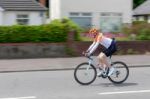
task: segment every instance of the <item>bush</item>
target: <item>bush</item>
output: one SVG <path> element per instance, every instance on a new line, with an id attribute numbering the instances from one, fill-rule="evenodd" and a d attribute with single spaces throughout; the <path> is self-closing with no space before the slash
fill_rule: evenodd
<path id="1" fill-rule="evenodd" d="M 15 42 L 19 43 L 24 42 L 65 42 L 67 39 L 67 34 L 72 30 L 74 30 L 78 32 L 80 31 L 80 28 L 68 19 L 66 23 L 63 23 L 62 20 L 55 20 L 51 22 L 51 23 L 47 25 L 35 26 L 25 26 L 21 25 L 7 26 L 0 26 L 0 42 L 3 43 L 14 42 L 15 44 Z"/>
<path id="2" fill-rule="evenodd" d="M 148 23 L 144 21 L 139 21 L 141 22 L 137 21 L 135 23 L 134 21 L 131 27 L 125 27 L 123 28 L 123 32 L 126 33 L 132 40 L 133 33 L 137 41 L 138 40 L 150 40 L 150 34 L 149 36 L 150 32 L 150 24 L 148 24 Z"/>
<path id="3" fill-rule="evenodd" d="M 140 32 L 137 37 L 138 40 L 150 40 L 150 29 L 148 28 L 140 30 Z"/>
<path id="4" fill-rule="evenodd" d="M 73 32 L 75 32 L 75 37 L 74 35 L 75 39 L 74 37 L 75 40 L 80 40 L 79 32 L 80 34 L 82 30 L 77 24 L 76 24 L 72 21 L 66 18 L 65 18 L 61 20 L 53 20 L 55 21 L 51 22 L 51 25 L 57 25 L 63 27 L 63 30 L 68 33 Z"/>

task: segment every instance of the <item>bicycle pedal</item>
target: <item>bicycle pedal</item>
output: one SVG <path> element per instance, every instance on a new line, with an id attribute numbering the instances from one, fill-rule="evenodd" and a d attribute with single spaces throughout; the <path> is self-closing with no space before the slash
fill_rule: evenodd
<path id="1" fill-rule="evenodd" d="M 103 78 L 107 78 L 109 76 L 105 75 L 102 74 L 101 77 Z"/>

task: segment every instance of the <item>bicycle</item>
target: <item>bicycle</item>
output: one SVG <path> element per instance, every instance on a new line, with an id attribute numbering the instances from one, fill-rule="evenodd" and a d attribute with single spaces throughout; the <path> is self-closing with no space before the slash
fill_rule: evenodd
<path id="1" fill-rule="evenodd" d="M 74 77 L 77 82 L 82 85 L 88 85 L 94 82 L 97 76 L 97 71 L 102 72 L 101 77 L 104 78 L 108 78 L 112 83 L 119 84 L 123 83 L 128 77 L 129 75 L 129 71 L 128 67 L 124 62 L 118 61 L 112 62 L 111 59 L 111 55 L 109 59 L 109 60 L 111 63 L 111 68 L 114 68 L 114 70 L 112 74 L 112 75 L 109 76 L 105 73 L 108 71 L 106 71 L 101 67 L 96 68 L 96 63 L 92 57 L 90 56 L 88 57 L 86 58 L 88 58 L 88 62 L 85 62 L 80 64 L 75 68 L 74 73 Z M 118 78 L 123 77 L 120 79 Z"/>

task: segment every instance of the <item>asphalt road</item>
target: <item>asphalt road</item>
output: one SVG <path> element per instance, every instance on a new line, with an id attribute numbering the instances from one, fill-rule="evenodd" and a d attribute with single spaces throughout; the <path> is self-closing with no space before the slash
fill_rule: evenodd
<path id="1" fill-rule="evenodd" d="M 64 71 L 48 71 L 28 72 L 22 72 L 4 73 L 0 73 L 0 99 L 117 99 L 128 99 L 126 98 L 133 99 L 149 99 L 150 95 L 150 70 L 149 66 L 144 68 L 130 68 L 130 73 L 129 77 L 125 83 L 119 85 L 115 85 L 111 83 L 108 79 L 104 79 L 98 78 L 96 80 L 93 84 L 86 86 L 79 85 L 74 79 L 73 76 L 73 72 L 72 70 Z"/>

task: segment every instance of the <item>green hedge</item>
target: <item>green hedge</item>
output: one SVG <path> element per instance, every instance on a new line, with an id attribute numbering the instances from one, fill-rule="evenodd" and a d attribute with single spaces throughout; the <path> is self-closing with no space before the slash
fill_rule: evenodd
<path id="1" fill-rule="evenodd" d="M 138 40 L 150 40 L 150 29 L 148 28 L 147 28 L 140 30 L 140 31 L 137 37 Z"/>
<path id="2" fill-rule="evenodd" d="M 27 42 L 65 42 L 67 39 L 67 35 L 70 31 L 74 30 L 78 33 L 80 30 L 80 29 L 76 24 L 71 21 L 67 19 L 64 20 L 66 21 L 59 20 L 55 20 L 51 22 L 51 23 L 47 25 L 35 26 L 25 26 L 21 25 L 7 26 L 0 26 L 0 42 L 2 43 L 6 43 L 10 42 L 14 43 L 18 42 L 16 43 Z"/>

